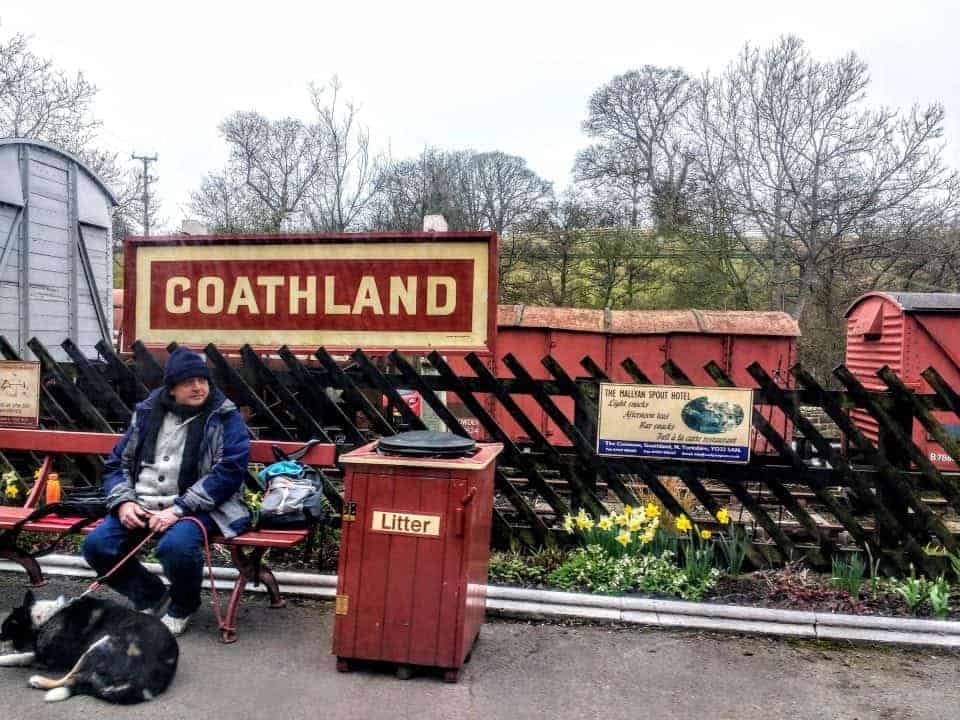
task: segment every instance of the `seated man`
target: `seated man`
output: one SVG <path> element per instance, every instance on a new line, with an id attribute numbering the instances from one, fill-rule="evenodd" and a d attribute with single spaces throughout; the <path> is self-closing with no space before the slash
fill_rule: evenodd
<path id="1" fill-rule="evenodd" d="M 110 515 L 83 541 L 83 555 L 100 576 L 107 573 L 150 529 L 160 534 L 155 552 L 170 583 L 169 596 L 161 580 L 150 573 L 133 557 L 109 578 L 106 583 L 130 599 L 138 610 L 159 613 L 169 598 L 169 606 L 161 621 L 177 636 L 183 632 L 192 613 L 199 607 L 204 565 L 202 533 L 195 523 L 181 519 L 187 516 L 198 518 L 212 535 L 215 531 L 228 539 L 246 530 L 251 514 L 242 499 L 242 486 L 248 471 L 249 431 L 235 405 L 210 383 L 210 374 L 202 356 L 180 347 L 171 354 L 165 369 L 164 385 L 137 406 L 129 429 L 117 444 L 108 460 L 103 484 Z"/>

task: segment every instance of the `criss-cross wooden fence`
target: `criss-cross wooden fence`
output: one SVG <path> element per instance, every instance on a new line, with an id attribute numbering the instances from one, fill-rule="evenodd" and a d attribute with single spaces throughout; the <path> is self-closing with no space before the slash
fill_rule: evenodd
<path id="1" fill-rule="evenodd" d="M 841 390 L 828 389 L 799 364 L 790 370 L 795 386 L 788 387 L 755 362 L 746 369 L 755 382 L 753 427 L 769 449 L 742 465 L 597 456 L 596 452 L 597 384 L 608 379 L 591 357 L 582 358 L 583 375 L 573 378 L 550 354 L 540 360 L 551 378 L 539 379 L 512 354 L 502 358 L 512 377 L 496 377 L 479 355 L 465 357 L 470 372 L 455 372 L 437 351 L 427 356 L 430 372 L 397 351 L 375 358 L 359 350 L 339 360 L 321 347 L 310 357 L 296 355 L 284 346 L 264 355 L 247 346 L 229 358 L 211 343 L 204 350 L 220 387 L 248 413 L 248 424 L 261 439 L 305 440 L 313 437 L 337 444 L 344 452 L 375 437 L 426 427 L 423 418 L 411 410 L 400 391 L 415 390 L 450 432 L 468 436 L 463 420 L 451 411 L 450 394 L 456 397 L 487 436 L 505 446 L 496 472 L 495 543 L 547 547 L 567 540 L 561 518 L 582 509 L 596 518 L 622 504 L 638 504 L 654 497 L 672 515 L 688 514 L 699 527 L 713 528 L 717 511 L 725 506 L 753 540 L 747 556 L 757 566 L 805 557 L 816 566 L 828 565 L 834 553 L 857 545 L 901 572 L 911 565 L 933 571 L 929 544 L 957 551 L 960 475 L 938 470 L 911 438 L 915 419 L 954 461 L 960 462 L 960 444 L 932 413 L 946 410 L 960 416 L 960 396 L 932 367 L 923 373 L 934 394 L 916 395 L 887 367 L 876 373 L 888 390 L 870 391 L 842 365 L 833 372 Z M 101 341 L 98 358 L 87 358 L 68 340 L 61 344 L 71 361 L 59 364 L 36 338 L 27 344 L 42 366 L 41 420 L 44 427 L 117 432 L 127 426 L 136 403 L 162 382 L 163 358 L 137 342 L 130 357 L 123 358 Z M 820 408 L 840 430 L 848 447 L 845 453 L 809 420 L 804 408 Z M 854 406 L 868 411 L 881 427 L 876 445 L 855 426 L 846 412 Z M 67 460 L 76 476 L 95 483 L 103 464 L 93 457 Z M 530 398 L 560 431 L 560 440 L 549 440 L 539 423 L 520 407 Z M 799 454 L 796 443 L 770 420 L 772 410 L 783 413 L 814 457 Z M 674 384 L 691 384 L 685 369 L 670 360 L 662 368 Z M 720 364 L 710 362 L 704 369 L 718 386 L 734 385 Z M 634 361 L 627 358 L 622 367 L 638 385 L 650 382 Z M 327 495 L 338 511 L 343 503 L 335 471 Z M 507 416 L 522 430 L 522 443 L 503 428 Z M 19 359 L 10 344 L 0 336 L 0 356 Z M 573 399 L 572 418 L 560 408 Z"/>

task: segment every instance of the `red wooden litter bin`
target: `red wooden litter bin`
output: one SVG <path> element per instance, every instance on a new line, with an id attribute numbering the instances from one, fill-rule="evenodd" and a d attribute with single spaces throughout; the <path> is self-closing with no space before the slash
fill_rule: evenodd
<path id="1" fill-rule="evenodd" d="M 340 457 L 346 469 L 333 646 L 338 671 L 349 671 L 351 659 L 397 663 L 397 677 L 408 678 L 416 666 L 442 668 L 446 682 L 456 682 L 476 638 L 485 615 L 495 460 L 502 448 L 500 444 L 475 444 L 473 440 L 444 433 L 414 431 L 375 441 Z"/>

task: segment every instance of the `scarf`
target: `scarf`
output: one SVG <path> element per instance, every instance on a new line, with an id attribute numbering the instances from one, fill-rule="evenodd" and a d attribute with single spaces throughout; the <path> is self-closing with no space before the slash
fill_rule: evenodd
<path id="1" fill-rule="evenodd" d="M 151 463 L 155 462 L 156 443 L 166 412 L 172 413 L 182 420 L 194 418 L 188 425 L 178 480 L 178 486 L 181 493 L 195 483 L 198 477 L 201 446 L 206 423 L 214 408 L 214 390 L 212 386 L 204 404 L 198 407 L 178 405 L 168 393 L 161 393 L 152 408 L 144 429 L 137 471 L 143 462 Z"/>

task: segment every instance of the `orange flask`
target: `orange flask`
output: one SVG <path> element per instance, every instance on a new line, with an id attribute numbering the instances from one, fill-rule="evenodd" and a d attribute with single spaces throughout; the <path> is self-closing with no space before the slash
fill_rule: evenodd
<path id="1" fill-rule="evenodd" d="M 45 498 L 47 504 L 51 504 L 59 502 L 61 498 L 61 488 L 59 476 L 57 473 L 50 473 L 47 478 Z"/>

